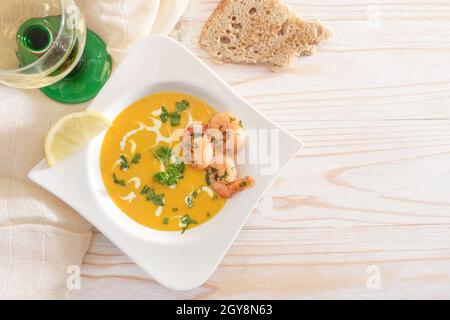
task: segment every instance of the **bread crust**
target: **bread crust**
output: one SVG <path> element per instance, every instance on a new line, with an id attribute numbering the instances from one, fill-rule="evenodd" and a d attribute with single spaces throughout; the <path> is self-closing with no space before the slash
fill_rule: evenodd
<path id="1" fill-rule="evenodd" d="M 279 0 L 221 0 L 205 24 L 201 32 L 199 42 L 201 47 L 205 48 L 216 61 L 223 62 L 248 63 L 259 63 L 268 64 L 277 69 L 287 69 L 296 61 L 298 56 L 304 56 L 313 54 L 317 45 L 329 39 L 334 34 L 318 21 L 308 22 L 297 17 L 290 7 Z"/>

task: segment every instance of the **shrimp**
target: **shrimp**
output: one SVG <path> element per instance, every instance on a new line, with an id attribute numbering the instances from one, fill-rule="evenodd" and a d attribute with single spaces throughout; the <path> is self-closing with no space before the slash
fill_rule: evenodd
<path id="1" fill-rule="evenodd" d="M 212 129 L 219 130 L 222 134 L 227 143 L 228 148 L 230 143 L 234 151 L 235 153 L 242 148 L 245 143 L 246 138 L 246 134 L 241 121 L 238 117 L 233 114 L 228 112 L 215 114 L 211 119 L 208 126 L 210 130 Z"/>
<path id="2" fill-rule="evenodd" d="M 212 162 L 214 158 L 214 149 L 212 144 L 211 139 L 208 135 L 204 133 L 205 126 L 201 126 L 194 124 L 187 128 L 186 132 L 183 136 L 183 156 L 185 163 L 189 164 L 193 168 L 199 170 L 205 170 Z"/>
<path id="3" fill-rule="evenodd" d="M 220 159 L 216 156 L 211 164 L 208 169 L 209 170 L 213 180 L 218 182 L 225 183 L 231 183 L 237 180 L 238 176 L 238 172 L 236 162 L 231 158 L 227 156 L 221 157 Z"/>
<path id="4" fill-rule="evenodd" d="M 253 187 L 255 182 L 253 178 L 248 176 L 243 178 L 242 178 L 228 184 L 221 183 L 216 181 L 211 184 L 211 187 L 216 193 L 225 198 L 229 198 L 233 196 L 234 194 L 243 190 L 252 188 Z"/>
<path id="5" fill-rule="evenodd" d="M 238 172 L 236 162 L 232 158 L 225 156 L 223 161 L 215 161 L 208 167 L 207 172 L 207 177 L 211 184 L 211 187 L 216 193 L 225 198 L 230 198 L 234 194 L 245 189 L 248 189 L 254 186 L 254 179 L 248 176 L 239 180 L 238 176 Z"/>

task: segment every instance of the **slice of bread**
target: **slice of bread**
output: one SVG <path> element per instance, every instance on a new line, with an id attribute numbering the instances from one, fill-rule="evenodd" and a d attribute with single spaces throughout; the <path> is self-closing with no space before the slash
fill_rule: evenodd
<path id="1" fill-rule="evenodd" d="M 298 56 L 313 54 L 316 45 L 330 38 L 333 34 L 319 22 L 309 22 L 299 19 L 290 8 L 279 0 L 222 0 L 203 28 L 200 38 L 200 45 L 205 48 L 214 58 L 220 62 L 253 63 L 267 63 L 276 68 L 286 69 L 291 66 Z"/>

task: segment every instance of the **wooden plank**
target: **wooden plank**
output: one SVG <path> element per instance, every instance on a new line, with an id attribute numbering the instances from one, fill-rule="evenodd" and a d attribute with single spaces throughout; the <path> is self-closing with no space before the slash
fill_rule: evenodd
<path id="1" fill-rule="evenodd" d="M 72 299 L 168 299 L 261 298 L 320 298 L 327 299 L 340 298 L 448 298 L 450 258 L 450 225 L 420 226 L 411 226 L 391 226 L 336 228 L 280 228 L 244 229 L 221 265 L 207 284 L 198 289 L 186 292 L 177 292 L 166 289 L 154 282 L 100 234 L 95 235 L 93 245 L 85 260 L 81 290 L 72 292 Z M 374 265 L 379 268 L 381 275 L 381 290 L 369 290 L 366 284 L 368 278 L 367 269 Z"/>
<path id="2" fill-rule="evenodd" d="M 163 288 L 154 282 L 99 233 L 95 233 L 93 244 L 85 260 L 81 290 L 72 292 L 71 298 L 198 299 L 209 298 L 450 298 L 450 63 L 450 3 L 436 0 L 421 2 L 380 0 L 375 6 L 368 0 L 287 0 L 300 16 L 310 19 L 320 19 L 336 32 L 335 38 L 319 49 L 315 56 L 304 58 L 290 71 L 274 73 L 261 66 L 219 65 L 213 63 L 206 52 L 198 47 L 198 35 L 203 23 L 217 4 L 218 0 L 191 0 L 191 4 L 172 35 L 198 55 L 241 94 L 268 116 L 305 142 L 305 149 L 286 169 L 257 208 L 216 272 L 202 288 L 187 292 L 176 292 Z M 381 290 L 367 288 L 368 268 L 373 265 L 381 271 Z"/>

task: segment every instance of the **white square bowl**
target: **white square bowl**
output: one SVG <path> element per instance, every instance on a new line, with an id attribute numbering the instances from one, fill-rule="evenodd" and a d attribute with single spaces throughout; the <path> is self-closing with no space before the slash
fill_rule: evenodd
<path id="1" fill-rule="evenodd" d="M 278 169 L 270 175 L 262 175 L 260 165 L 244 165 L 242 171 L 254 177 L 256 181 L 255 187 L 239 194 L 229 200 L 223 210 L 208 222 L 182 235 L 178 232 L 165 232 L 154 230 L 139 224 L 123 213 L 108 196 L 101 178 L 99 156 L 104 133 L 92 140 L 83 148 L 56 166 L 49 168 L 44 160 L 29 173 L 30 179 L 67 203 L 98 229 L 145 271 L 161 284 L 172 289 L 183 290 L 193 289 L 203 284 L 215 270 L 258 202 L 273 182 L 281 170 L 302 148 L 302 143 L 275 124 L 236 94 L 229 86 L 193 54 L 177 42 L 167 37 L 159 36 L 152 36 L 139 41 L 125 58 L 101 92 L 92 103 L 89 109 L 102 113 L 111 120 L 132 103 L 150 94 L 165 91 L 183 92 L 199 97 L 220 111 L 230 111 L 239 116 L 248 128 L 256 129 L 277 130 L 279 134 L 278 151 L 270 156 L 279 163 Z"/>

